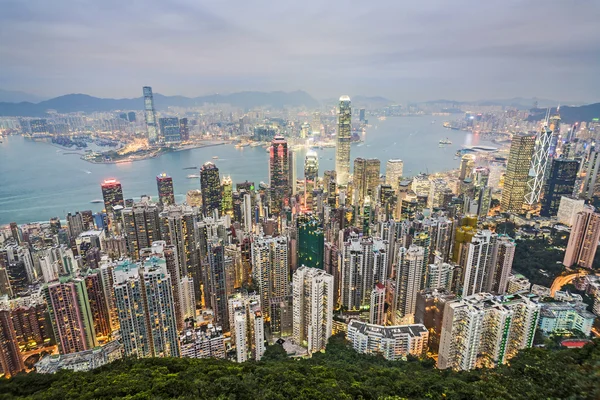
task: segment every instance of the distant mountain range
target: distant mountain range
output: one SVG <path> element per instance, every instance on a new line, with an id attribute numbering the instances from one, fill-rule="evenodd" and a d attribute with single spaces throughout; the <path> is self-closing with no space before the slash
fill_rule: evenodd
<path id="1" fill-rule="evenodd" d="M 9 102 L 13 103 L 24 102 L 39 102 L 45 100 L 45 98 L 27 93 L 18 91 L 12 91 L 0 89 L 0 102 Z"/>
<path id="2" fill-rule="evenodd" d="M 580 106 L 560 106 L 559 111 L 562 123 L 572 124 L 576 122 L 580 122 L 584 121 L 589 122 L 596 118 L 600 118 L 600 103 L 596 103 Z M 529 121 L 536 121 L 544 119 L 547 111 L 546 108 L 531 109 L 531 114 L 528 118 Z M 556 107 L 550 109 L 552 114 L 556 113 Z"/>
<path id="3" fill-rule="evenodd" d="M 275 92 L 242 92 L 223 95 L 217 94 L 192 98 L 181 96 L 166 96 L 156 93 L 154 95 L 155 109 L 164 110 L 170 107 L 185 107 L 200 106 L 207 103 L 212 104 L 227 104 L 245 109 L 262 106 L 270 106 L 276 108 L 282 108 L 286 106 L 314 108 L 319 107 L 319 102 L 307 93 L 303 91 L 285 92 L 279 91 Z M 143 110 L 144 102 L 142 97 L 130 99 L 109 99 L 99 98 L 83 94 L 70 94 L 35 103 L 27 101 L 17 103 L 13 102 L 0 102 L 0 116 L 18 116 L 41 117 L 45 115 L 48 110 L 55 110 L 60 113 L 79 112 L 99 112 L 121 110 Z"/>

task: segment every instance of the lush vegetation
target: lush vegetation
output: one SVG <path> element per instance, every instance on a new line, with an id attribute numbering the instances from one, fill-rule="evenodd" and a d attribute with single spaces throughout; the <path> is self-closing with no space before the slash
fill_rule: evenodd
<path id="1" fill-rule="evenodd" d="M 491 370 L 480 370 L 460 373 L 435 369 L 432 360 L 418 360 L 412 358 L 405 362 L 391 362 L 378 357 L 359 355 L 349 348 L 342 337 L 332 337 L 326 352 L 314 355 L 312 359 L 298 360 L 283 358 L 280 349 L 269 348 L 269 360 L 239 364 L 221 360 L 174 359 L 125 359 L 87 373 L 61 372 L 55 375 L 27 374 L 0 382 L 0 399 L 24 398 L 41 399 L 104 399 L 123 398 L 136 399 L 187 398 L 250 399 L 401 399 L 405 398 L 464 399 L 600 399 L 600 342 L 593 343 L 581 350 L 551 350 L 536 348 L 523 351 L 507 365 Z"/>
<path id="2" fill-rule="evenodd" d="M 568 234 L 559 232 L 549 237 L 539 237 L 531 239 L 525 239 L 517 240 L 517 244 L 513 264 L 513 270 L 522 274 L 529 279 L 532 284 L 538 284 L 543 286 L 550 287 L 555 278 L 566 270 L 562 262 L 564 258 L 564 252 L 568 239 Z"/>

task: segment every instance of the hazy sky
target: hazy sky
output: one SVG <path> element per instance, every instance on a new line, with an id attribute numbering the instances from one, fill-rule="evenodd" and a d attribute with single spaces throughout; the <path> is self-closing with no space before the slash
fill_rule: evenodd
<path id="1" fill-rule="evenodd" d="M 397 101 L 449 98 L 462 100 L 521 96 L 580 101 L 600 101 L 600 0 L 410 0 L 362 1 L 164 0 L 0 0 L 0 88 L 50 96 L 76 92 L 105 97 L 138 97 L 143 85 L 151 85 L 157 93 L 191 95 L 244 90 L 306 90 L 317 98 L 336 97 L 342 93 L 386 96 Z"/>

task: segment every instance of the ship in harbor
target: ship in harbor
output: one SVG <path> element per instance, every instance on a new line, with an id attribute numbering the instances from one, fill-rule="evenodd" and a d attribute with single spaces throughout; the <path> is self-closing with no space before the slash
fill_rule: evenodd
<path id="1" fill-rule="evenodd" d="M 200 175 L 196 174 L 191 174 L 186 176 L 188 177 L 186 178 L 191 179 L 200 178 Z"/>
<path id="2" fill-rule="evenodd" d="M 104 201 L 100 199 L 94 199 L 96 200 L 91 200 L 90 203 L 95 204 L 101 203 Z"/>
<path id="3" fill-rule="evenodd" d="M 453 143 L 447 138 L 445 139 L 441 139 L 439 142 L 440 145 L 450 145 Z"/>

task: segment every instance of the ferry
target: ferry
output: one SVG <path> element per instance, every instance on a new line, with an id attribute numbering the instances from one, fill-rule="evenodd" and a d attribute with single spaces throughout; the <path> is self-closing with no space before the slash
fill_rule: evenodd
<path id="1" fill-rule="evenodd" d="M 216 156 L 213 156 L 212 159 L 217 159 L 220 157 Z"/>
<path id="2" fill-rule="evenodd" d="M 442 145 L 450 145 L 453 143 L 447 138 L 445 139 L 443 139 L 439 141 L 439 144 Z"/>
<path id="3" fill-rule="evenodd" d="M 196 174 L 191 174 L 186 176 L 188 177 L 186 178 L 191 179 L 200 178 L 200 175 Z"/>
<path id="4" fill-rule="evenodd" d="M 102 201 L 104 200 L 97 199 L 93 200 L 91 200 L 90 203 L 95 204 L 104 202 Z"/>

